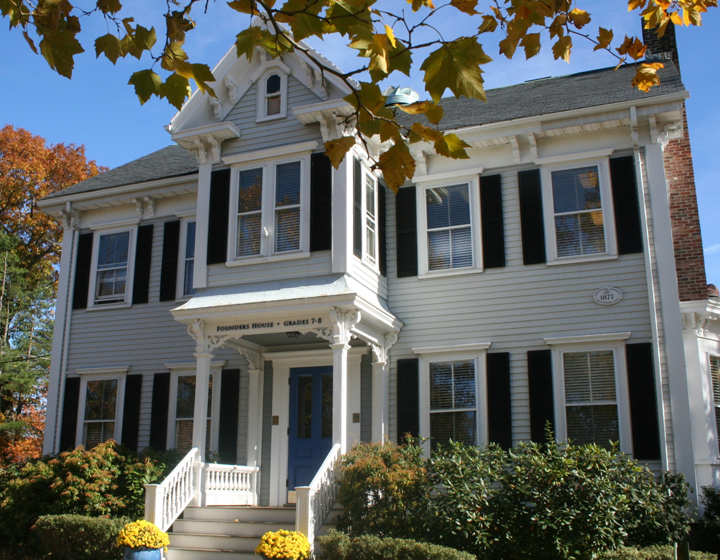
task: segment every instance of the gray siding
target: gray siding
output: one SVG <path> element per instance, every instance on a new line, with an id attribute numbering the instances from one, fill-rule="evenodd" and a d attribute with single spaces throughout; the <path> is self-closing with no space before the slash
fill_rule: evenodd
<path id="1" fill-rule="evenodd" d="M 362 442 L 370 442 L 372 438 L 372 369 L 371 356 L 368 354 L 364 354 L 361 359 L 361 367 L 360 365 L 361 379 L 360 412 L 361 427 L 360 432 L 360 438 Z"/>
<path id="2" fill-rule="evenodd" d="M 240 138 L 227 141 L 223 144 L 223 156 L 228 156 L 240 153 L 270 148 L 277 146 L 304 142 L 314 140 L 321 146 L 322 140 L 319 124 L 306 125 L 301 123 L 291 112 L 294 107 L 317 103 L 321 101 L 317 96 L 293 77 L 288 76 L 288 91 L 287 114 L 286 118 L 256 123 L 257 109 L 257 84 L 251 87 L 227 115 L 224 120 L 231 122 L 241 130 Z"/>
<path id="3" fill-rule="evenodd" d="M 273 369 L 271 361 L 264 361 L 263 400 L 262 435 L 261 465 L 260 476 L 261 480 L 260 484 L 259 505 L 264 506 L 269 505 L 270 487 L 272 428 L 272 398 L 273 376 Z"/>
<path id="4" fill-rule="evenodd" d="M 476 342 L 492 342 L 491 351 L 510 351 L 513 436 L 514 441 L 529 439 L 530 427 L 526 351 L 548 348 L 542 338 L 549 337 L 631 331 L 631 341 L 650 341 L 651 335 L 644 258 L 642 254 L 624 256 L 614 260 L 561 265 L 523 265 L 517 178 L 517 168 L 502 171 L 506 256 L 508 266 L 479 273 L 435 278 L 396 278 L 395 199 L 388 196 L 388 243 L 389 307 L 405 324 L 397 344 L 393 347 L 390 378 L 390 437 L 396 439 L 397 400 L 396 359 L 415 357 L 411 348 L 464 344 Z M 619 287 L 625 296 L 620 303 L 609 307 L 600 307 L 593 302 L 592 295 L 595 289 L 608 286 Z"/>
<path id="5" fill-rule="evenodd" d="M 310 258 L 304 258 L 293 260 L 270 261 L 262 263 L 229 267 L 224 264 L 208 265 L 208 287 L 231 286 L 264 281 L 311 276 L 327 275 L 332 272 L 330 251 L 319 251 L 311 254 Z"/>
<path id="6" fill-rule="evenodd" d="M 238 427 L 237 450 L 237 464 L 242 465 L 247 464 L 247 447 L 248 413 L 248 405 L 249 375 L 247 369 L 243 368 L 240 374 L 240 389 L 238 413 L 239 418 Z"/>

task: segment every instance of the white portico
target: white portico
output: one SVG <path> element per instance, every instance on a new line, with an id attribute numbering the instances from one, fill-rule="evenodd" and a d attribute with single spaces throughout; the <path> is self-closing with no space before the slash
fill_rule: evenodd
<path id="1" fill-rule="evenodd" d="M 272 401 L 273 440 L 271 483 L 271 502 L 285 503 L 284 485 L 278 482 L 286 478 L 291 417 L 290 371 L 297 368 L 324 367 L 331 373 L 332 398 L 324 397 L 332 406 L 332 445 L 339 445 L 341 454 L 347 450 L 349 433 L 349 378 L 355 363 L 359 374 L 360 355 L 372 351 L 372 439 L 377 442 L 387 437 L 388 411 L 388 352 L 397 339 L 402 322 L 391 313 L 377 296 L 346 275 L 330 277 L 319 277 L 293 283 L 287 281 L 247 288 L 235 294 L 199 295 L 172 311 L 175 319 L 188 325 L 188 332 L 195 341 L 196 385 L 192 445 L 204 454 L 206 447 L 205 421 L 208 417 L 208 385 L 213 352 L 221 346 L 232 347 L 247 358 L 249 366 L 248 405 L 247 466 L 260 467 L 262 436 L 263 370 L 266 360 L 272 362 L 275 370 Z M 321 414 L 315 413 L 315 423 Z"/>

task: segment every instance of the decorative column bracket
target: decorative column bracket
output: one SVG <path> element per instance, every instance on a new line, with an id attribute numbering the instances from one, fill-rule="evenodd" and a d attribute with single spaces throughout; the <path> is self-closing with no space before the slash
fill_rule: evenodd
<path id="1" fill-rule="evenodd" d="M 199 319 L 195 319 L 192 324 L 188 326 L 187 332 L 196 341 L 196 353 L 211 353 L 218 348 L 222 347 L 231 336 L 229 335 L 222 336 L 212 335 L 206 335 L 204 331 L 204 322 Z"/>

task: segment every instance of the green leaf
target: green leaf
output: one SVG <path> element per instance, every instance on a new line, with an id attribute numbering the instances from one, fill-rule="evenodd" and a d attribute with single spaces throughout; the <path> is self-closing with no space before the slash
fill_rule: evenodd
<path id="1" fill-rule="evenodd" d="M 162 83 L 162 79 L 153 71 L 149 69 L 133 73 L 128 83 L 129 85 L 133 85 L 137 96 L 142 104 L 148 101 L 152 95 L 159 95 L 160 91 L 160 86 Z"/>
<path id="2" fill-rule="evenodd" d="M 209 67 L 205 64 L 196 63 L 191 65 L 192 67 L 192 77 L 201 91 L 208 93 L 214 96 L 215 95 L 213 89 L 207 85 L 207 82 L 214 82 L 215 78 Z"/>
<path id="3" fill-rule="evenodd" d="M 145 50 L 150 51 L 156 42 L 156 33 L 154 27 L 149 29 L 149 30 L 140 25 L 138 25 L 135 30 L 134 39 L 134 43 L 141 51 Z"/>
<path id="4" fill-rule="evenodd" d="M 434 146 L 437 153 L 441 155 L 455 159 L 469 159 L 470 156 L 467 154 L 466 149 L 472 147 L 462 140 L 455 134 L 445 134 L 443 137 L 435 141 Z"/>
<path id="5" fill-rule="evenodd" d="M 258 15 L 259 13 L 256 7 L 256 2 L 253 0 L 233 0 L 235 1 L 228 2 L 228 6 L 232 9 L 241 13 L 252 15 Z"/>
<path id="6" fill-rule="evenodd" d="M 122 6 L 119 0 L 97 0 L 96 4 L 99 10 L 105 14 L 113 14 L 117 13 L 121 10 Z"/>
<path id="7" fill-rule="evenodd" d="M 120 40 L 115 36 L 109 33 L 96 39 L 95 43 L 96 59 L 103 53 L 114 65 L 123 52 Z"/>
<path id="8" fill-rule="evenodd" d="M 252 26 L 239 33 L 236 37 L 237 56 L 239 57 L 243 55 L 250 61 L 252 59 L 255 47 L 260 44 L 263 38 L 262 35 L 263 30 L 256 26 Z"/>
<path id="9" fill-rule="evenodd" d="M 71 78 L 74 65 L 74 56 L 85 51 L 75 37 L 74 33 L 62 29 L 58 29 L 50 33 L 44 35 L 39 45 L 40 51 L 48 63 L 50 67 L 64 77 Z"/>
<path id="10" fill-rule="evenodd" d="M 492 59 L 485 54 L 481 46 L 473 36 L 445 44 L 437 50 L 431 53 L 421 66 L 421 70 L 425 71 L 425 87 L 435 103 L 439 102 L 446 88 L 450 89 L 457 97 L 463 96 L 480 99 L 486 102 L 486 97 L 479 65 L 489 63 Z"/>
<path id="11" fill-rule="evenodd" d="M 185 100 L 191 95 L 192 91 L 187 78 L 176 73 L 172 73 L 167 79 L 159 88 L 159 95 L 165 98 L 175 107 L 180 110 Z"/>

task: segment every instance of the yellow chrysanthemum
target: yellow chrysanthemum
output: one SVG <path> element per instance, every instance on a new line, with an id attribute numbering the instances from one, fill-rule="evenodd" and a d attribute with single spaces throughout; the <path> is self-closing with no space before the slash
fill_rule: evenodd
<path id="1" fill-rule="evenodd" d="M 160 530 L 157 526 L 150 522 L 144 520 L 140 520 L 125 525 L 118 536 L 117 542 L 118 546 L 124 546 L 132 548 L 166 548 L 170 544 L 168 534 Z"/>
<path id="2" fill-rule="evenodd" d="M 271 560 L 305 560 L 309 558 L 310 550 L 310 545 L 308 540 L 303 533 L 292 531 L 280 530 L 276 532 L 268 532 L 264 534 L 259 545 L 255 550 L 255 553 L 261 555 L 263 558 Z"/>

